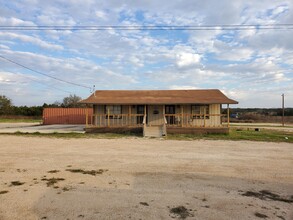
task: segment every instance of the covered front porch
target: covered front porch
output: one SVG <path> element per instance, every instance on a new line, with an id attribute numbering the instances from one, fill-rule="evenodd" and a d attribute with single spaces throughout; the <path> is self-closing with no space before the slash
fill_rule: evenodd
<path id="1" fill-rule="evenodd" d="M 86 128 L 95 127 L 99 128 L 134 127 L 142 127 L 146 126 L 149 127 L 158 126 L 184 128 L 218 128 L 229 127 L 229 103 L 227 106 L 227 114 L 222 114 L 222 108 L 221 104 L 208 104 L 203 105 L 199 104 L 189 105 L 180 104 L 176 105 L 93 105 L 93 114 L 86 114 Z M 224 117 L 228 123 L 222 123 Z"/>

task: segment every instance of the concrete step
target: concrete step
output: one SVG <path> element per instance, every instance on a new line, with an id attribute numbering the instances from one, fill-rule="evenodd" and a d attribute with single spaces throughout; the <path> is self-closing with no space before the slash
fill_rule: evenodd
<path id="1" fill-rule="evenodd" d="M 162 137 L 163 133 L 163 129 L 162 126 L 148 126 L 144 128 L 144 137 Z"/>

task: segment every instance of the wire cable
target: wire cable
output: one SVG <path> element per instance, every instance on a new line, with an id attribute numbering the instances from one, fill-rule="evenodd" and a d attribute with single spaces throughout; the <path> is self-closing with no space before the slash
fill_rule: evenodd
<path id="1" fill-rule="evenodd" d="M 18 75 L 25 78 L 40 84 L 49 88 L 53 88 L 57 90 L 71 94 L 72 94 L 72 92 L 65 90 L 59 88 L 51 85 L 47 85 L 44 83 L 38 80 L 33 79 L 29 77 L 19 73 L 9 72 L 9 73 L 13 74 Z"/>
<path id="2" fill-rule="evenodd" d="M 22 67 L 26 69 L 41 75 L 51 78 L 55 80 L 60 81 L 64 83 L 70 84 L 75 86 L 84 87 L 82 88 L 92 89 L 91 87 L 87 86 L 86 86 L 72 82 L 65 80 L 52 76 L 49 75 L 33 69 L 21 64 L 16 62 L 1 55 L 0 54 L 0 58 L 1 58 L 9 62 Z"/>

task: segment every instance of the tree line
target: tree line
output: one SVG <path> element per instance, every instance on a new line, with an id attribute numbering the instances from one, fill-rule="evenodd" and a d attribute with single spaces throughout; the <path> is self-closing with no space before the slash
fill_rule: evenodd
<path id="1" fill-rule="evenodd" d="M 31 107 L 25 106 L 14 106 L 11 99 L 7 97 L 4 95 L 0 95 L 0 115 L 11 116 L 15 115 L 18 116 L 32 116 L 36 117 L 41 116 L 44 108 L 78 108 L 82 107 L 81 108 L 85 107 L 85 105 L 78 102 L 81 101 L 81 97 L 78 96 L 74 94 L 67 97 L 64 97 L 62 102 L 56 101 L 54 103 L 50 104 L 44 103 L 43 105 L 39 106 L 29 106 Z"/>
<path id="2" fill-rule="evenodd" d="M 7 115 L 30 116 L 42 116 L 43 108 L 71 108 L 75 107 L 80 108 L 87 107 L 83 104 L 79 103 L 82 98 L 74 94 L 63 98 L 62 102 L 56 100 L 54 103 L 50 104 L 45 103 L 41 106 L 30 106 L 32 107 L 24 106 L 14 106 L 12 102 L 9 98 L 4 95 L 0 95 L 0 115 Z M 230 111 L 231 114 L 237 114 L 241 117 L 244 117 L 248 115 L 251 117 L 251 115 L 276 116 L 282 116 L 282 108 L 231 108 Z M 293 108 L 285 108 L 285 116 L 293 116 Z M 226 114 L 227 109 L 223 109 L 223 114 Z"/>
<path id="3" fill-rule="evenodd" d="M 230 113 L 238 114 L 241 116 L 250 115 L 254 115 L 271 116 L 282 116 L 283 112 L 282 108 L 231 108 L 230 111 Z M 287 116 L 293 116 L 293 108 L 285 108 L 284 111 L 284 115 Z"/>

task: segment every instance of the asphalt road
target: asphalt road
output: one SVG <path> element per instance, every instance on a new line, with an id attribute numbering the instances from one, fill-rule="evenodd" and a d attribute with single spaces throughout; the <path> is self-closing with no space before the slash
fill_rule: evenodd
<path id="1" fill-rule="evenodd" d="M 61 133 L 69 133 L 73 132 L 80 133 L 84 133 L 84 125 L 42 125 L 39 123 L 0 123 L 0 133 L 13 133 L 17 132 L 32 133 L 38 132 L 43 133 L 52 133 L 56 132 Z"/>

